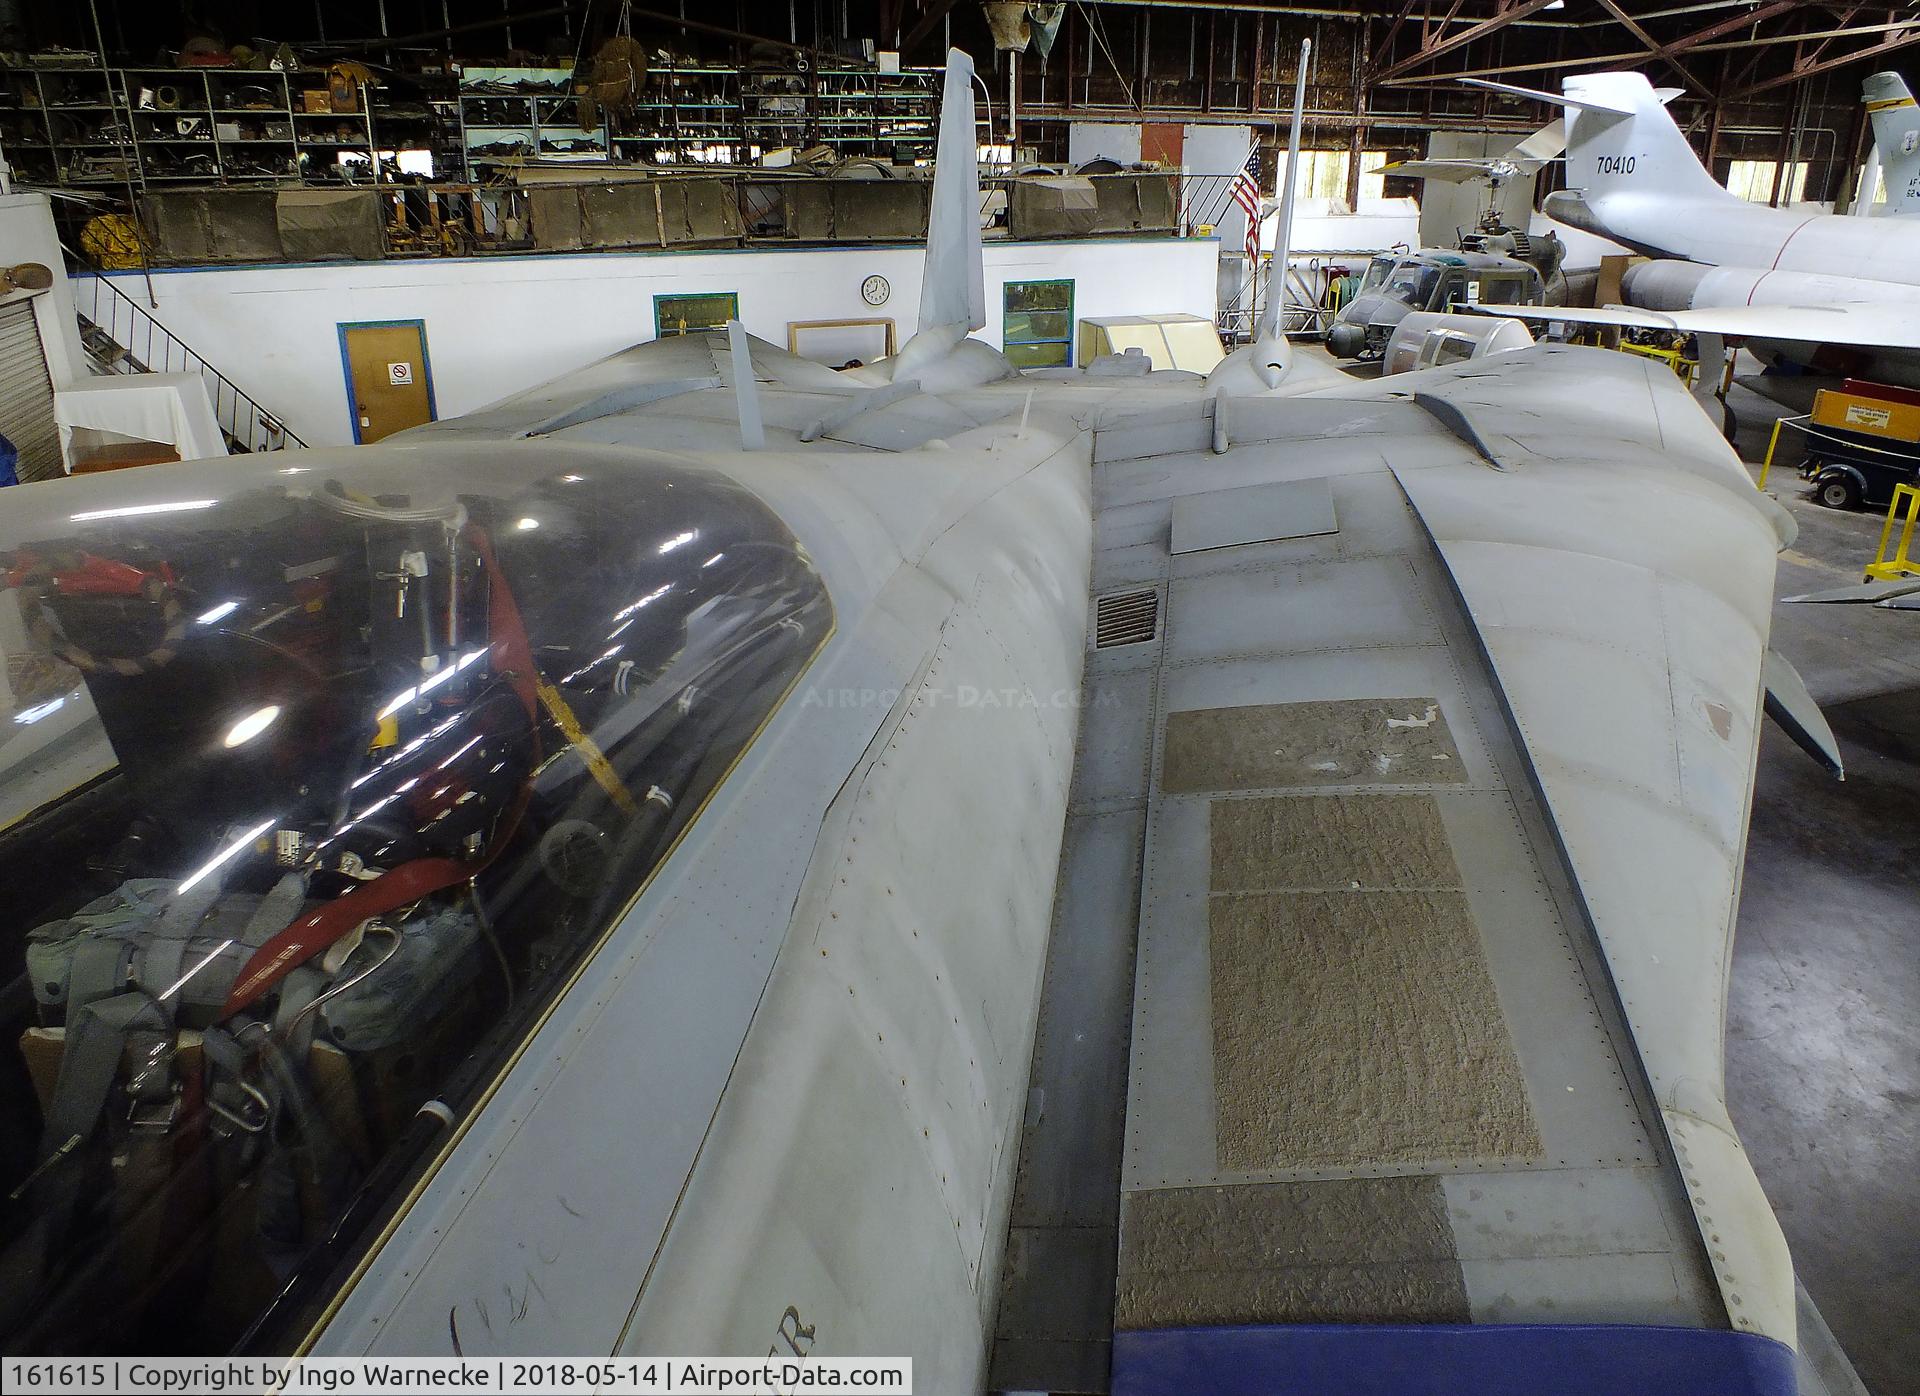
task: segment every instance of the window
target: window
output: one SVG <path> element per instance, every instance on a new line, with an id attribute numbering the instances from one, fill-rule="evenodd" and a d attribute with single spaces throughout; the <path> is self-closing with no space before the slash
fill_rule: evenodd
<path id="1" fill-rule="evenodd" d="M 1500 305 L 1520 305 L 1540 302 L 1544 296 L 1544 288 L 1535 272 L 1530 269 L 1524 272 L 1502 270 L 1481 272 L 1470 284 L 1468 302 Z"/>
<path id="2" fill-rule="evenodd" d="M 1390 256 L 1378 256 L 1373 258 L 1363 279 L 1355 294 L 1363 294 L 1380 289 L 1395 266 L 1397 260 Z"/>
<path id="3" fill-rule="evenodd" d="M 1345 202 L 1350 152 L 1342 150 L 1305 150 L 1301 152 L 1302 174 L 1299 193 L 1303 199 L 1325 199 Z M 1383 199 L 1385 176 L 1380 172 L 1389 159 L 1385 150 L 1366 150 L 1361 155 L 1360 200 L 1364 203 Z M 1285 187 L 1285 158 L 1282 154 L 1279 187 Z"/>
<path id="4" fill-rule="evenodd" d="M 654 298 L 656 337 L 666 337 L 723 328 L 728 320 L 739 319 L 737 292 L 659 295 Z"/>
<path id="5" fill-rule="evenodd" d="M 1732 160 L 1726 184 L 1735 194 L 1749 202 L 1770 203 L 1779 162 L 1764 160 Z M 1781 203 L 1786 204 L 1803 200 L 1810 167 L 1809 162 L 1796 162 L 1788 171 L 1781 188 Z"/>
<path id="6" fill-rule="evenodd" d="M 1071 365 L 1074 281 L 1070 280 L 1007 282 L 1004 288 L 1003 346 L 1007 359 L 1017 368 Z"/>
<path id="7" fill-rule="evenodd" d="M 831 599 L 794 535 L 759 497 L 722 474 L 637 453 L 604 461 L 426 451 L 337 453 L 296 485 L 185 466 L 144 490 L 160 502 L 74 518 L 65 494 L 18 490 L 0 520 L 0 545 L 24 561 L 0 596 L 0 654 L 13 681 L 13 720 L 0 723 L 0 966 L 0 1175 L 0 1341 L 9 1352 L 217 1353 L 247 1340 L 284 1351 L 447 1140 L 415 1120 L 426 1101 L 447 1121 L 467 1116 L 611 929 L 830 633 Z M 111 590 L 67 586 L 71 569 L 112 577 Z M 52 770 L 77 782 L 51 804 Z"/>

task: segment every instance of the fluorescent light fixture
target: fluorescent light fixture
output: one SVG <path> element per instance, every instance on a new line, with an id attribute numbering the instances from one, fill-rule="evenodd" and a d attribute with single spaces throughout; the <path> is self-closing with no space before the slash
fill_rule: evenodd
<path id="1" fill-rule="evenodd" d="M 183 895 L 196 884 L 231 860 L 263 834 L 273 828 L 275 820 L 269 819 L 244 832 L 207 863 L 193 873 L 175 889 L 175 896 Z"/>
<path id="2" fill-rule="evenodd" d="M 213 607 L 196 618 L 198 623 L 202 625 L 210 625 L 232 614 L 238 608 L 239 602 L 230 600 Z"/>
<path id="3" fill-rule="evenodd" d="M 21 710 L 13 714 L 13 721 L 17 724 L 25 725 L 33 723 L 56 712 L 65 705 L 67 697 L 63 696 Z"/>
<path id="4" fill-rule="evenodd" d="M 128 506 L 77 513 L 70 516 L 71 521 L 80 522 L 163 513 L 182 512 L 212 507 L 218 503 L 218 499 L 199 499 Z"/>
<path id="5" fill-rule="evenodd" d="M 237 721 L 224 738 L 224 745 L 229 749 L 237 747 L 259 735 L 277 719 L 282 709 L 277 705 L 267 705 L 253 711 Z"/>

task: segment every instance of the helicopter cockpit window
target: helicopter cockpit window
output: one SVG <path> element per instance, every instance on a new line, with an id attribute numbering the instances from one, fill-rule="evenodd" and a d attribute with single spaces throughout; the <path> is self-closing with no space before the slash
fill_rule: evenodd
<path id="1" fill-rule="evenodd" d="M 177 467 L 140 484 L 140 506 L 75 510 L 65 486 L 13 490 L 0 531 L 0 636 L 9 712 L 0 735 L 0 983 L 0 1333 L 12 1353 L 206 1353 L 294 1342 L 351 1259 L 630 902 L 805 668 L 832 626 L 826 587 L 792 534 L 759 498 L 720 474 L 666 463 L 581 457 L 547 470 L 483 459 L 405 457 L 297 466 L 235 491 L 233 466 Z"/>
<path id="2" fill-rule="evenodd" d="M 1356 294 L 1363 294 L 1379 290 L 1386 282 L 1395 265 L 1395 259 L 1386 255 L 1372 259 Z"/>
<path id="3" fill-rule="evenodd" d="M 1536 272 L 1530 269 L 1520 270 L 1504 270 L 1486 273 L 1479 278 L 1478 303 L 1494 305 L 1520 305 L 1541 303 L 1544 299 L 1544 286 Z"/>
<path id="4" fill-rule="evenodd" d="M 1389 274 L 1385 287 L 1388 296 L 1414 309 L 1427 309 L 1440 285 L 1443 269 L 1410 259 L 1402 259 Z"/>

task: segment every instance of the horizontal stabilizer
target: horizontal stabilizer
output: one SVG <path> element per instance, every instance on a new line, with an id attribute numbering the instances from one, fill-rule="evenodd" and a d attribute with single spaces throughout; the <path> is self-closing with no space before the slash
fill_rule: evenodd
<path id="1" fill-rule="evenodd" d="M 1562 155 L 1565 150 L 1567 138 L 1566 119 L 1557 119 L 1520 142 L 1508 153 L 1508 158 L 1518 163 L 1544 164 Z"/>
<path id="2" fill-rule="evenodd" d="M 1606 104 L 1479 78 L 1461 78 L 1463 84 L 1517 96 L 1525 97 L 1574 109 L 1623 117 L 1633 115 L 1631 106 Z"/>
<path id="3" fill-rule="evenodd" d="M 1832 729 L 1794 666 L 1776 651 L 1769 649 L 1764 659 L 1765 711 L 1804 750 L 1837 778 L 1844 779 L 1844 764 Z"/>

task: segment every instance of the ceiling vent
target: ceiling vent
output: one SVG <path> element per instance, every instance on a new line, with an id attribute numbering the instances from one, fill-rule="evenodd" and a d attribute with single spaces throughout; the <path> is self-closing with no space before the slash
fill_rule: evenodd
<path id="1" fill-rule="evenodd" d="M 1105 649 L 1151 642 L 1158 635 L 1159 599 L 1157 590 L 1147 589 L 1106 595 L 1095 600 L 1095 649 Z"/>

